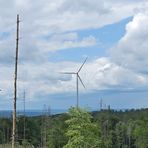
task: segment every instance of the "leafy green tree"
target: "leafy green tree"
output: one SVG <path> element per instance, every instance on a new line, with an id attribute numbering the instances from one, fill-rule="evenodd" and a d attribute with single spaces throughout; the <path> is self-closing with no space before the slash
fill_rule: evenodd
<path id="1" fill-rule="evenodd" d="M 116 137 L 116 144 L 118 148 L 122 148 L 124 145 L 124 143 L 125 139 L 124 141 L 125 137 L 126 132 L 125 134 L 126 131 L 126 128 L 124 123 L 120 121 L 120 122 L 116 124 L 116 131 L 115 129 Z"/>
<path id="2" fill-rule="evenodd" d="M 1 118 L 0 121 L 0 125 L 1 139 L 0 138 L 1 143 L 8 143 L 10 140 L 11 132 L 10 134 L 11 125 L 11 121 L 9 119 L 5 118 Z"/>
<path id="3" fill-rule="evenodd" d="M 17 126 L 18 124 L 18 141 L 20 144 L 24 143 L 22 144 L 26 143 L 26 142 L 31 144 L 35 146 L 36 147 L 40 145 L 40 135 L 41 137 L 40 130 L 40 125 L 38 120 L 34 118 L 31 118 L 25 117 L 26 118 L 25 123 L 26 124 L 25 131 L 26 135 L 25 133 L 26 137 L 25 135 L 25 141 L 22 140 L 24 140 L 23 133 L 24 135 L 24 116 L 20 116 L 18 119 Z"/>
<path id="4" fill-rule="evenodd" d="M 147 148 L 148 146 L 148 120 L 144 121 L 146 120 L 140 120 L 136 122 L 136 125 L 133 133 L 135 140 L 135 146 L 139 148 Z"/>
<path id="5" fill-rule="evenodd" d="M 65 135 L 66 130 L 67 126 L 65 123 L 66 120 L 68 119 L 67 114 L 61 114 L 63 115 L 58 115 L 56 118 L 56 116 L 50 119 L 49 127 L 48 132 L 48 139 L 47 143 L 49 148 L 60 148 L 64 146 L 67 142 L 67 137 Z"/>
<path id="6" fill-rule="evenodd" d="M 100 132 L 99 126 L 91 121 L 92 117 L 88 112 L 82 109 L 78 108 L 71 108 L 68 113 L 70 118 L 70 119 L 67 120 L 66 123 L 68 125 L 68 129 L 67 130 L 66 135 L 68 138 L 68 143 L 63 147 L 66 148 L 97 148 L 101 147 Z"/>

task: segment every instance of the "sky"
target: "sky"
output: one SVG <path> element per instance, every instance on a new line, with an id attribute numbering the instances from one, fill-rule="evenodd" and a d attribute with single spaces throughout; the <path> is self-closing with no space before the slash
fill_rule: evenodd
<path id="1" fill-rule="evenodd" d="M 67 109 L 72 106 L 76 106 L 76 79 L 75 75 L 66 75 L 60 73 L 62 72 L 76 72 L 87 56 L 88 58 L 80 73 L 81 78 L 86 87 L 86 89 L 79 85 L 80 106 L 89 108 L 94 110 L 99 109 L 100 100 L 102 99 L 104 108 L 109 105 L 114 109 L 137 108 L 148 108 L 148 102 L 148 28 L 148 0 L 142 0 L 68 0 L 38 0 L 34 1 L 30 0 L 0 0 L 0 89 L 3 89 L 0 93 L 0 110 L 5 110 L 12 109 L 13 95 L 15 49 L 16 33 L 16 15 L 19 14 L 20 18 L 20 38 L 19 45 L 18 86 L 17 109 L 23 109 L 23 92 L 26 91 L 26 109 L 42 109 L 45 104 L 52 109 Z"/>

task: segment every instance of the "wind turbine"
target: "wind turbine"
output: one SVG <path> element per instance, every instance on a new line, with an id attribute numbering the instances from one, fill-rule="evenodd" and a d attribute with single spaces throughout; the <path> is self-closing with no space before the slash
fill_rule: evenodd
<path id="1" fill-rule="evenodd" d="M 79 105 L 79 80 L 84 88 L 85 88 L 85 86 L 79 74 L 79 73 L 84 65 L 87 59 L 88 58 L 86 58 L 80 67 L 77 72 L 62 72 L 60 73 L 65 74 L 76 75 L 76 88 L 77 98 L 77 102 L 76 106 L 78 109 Z"/>

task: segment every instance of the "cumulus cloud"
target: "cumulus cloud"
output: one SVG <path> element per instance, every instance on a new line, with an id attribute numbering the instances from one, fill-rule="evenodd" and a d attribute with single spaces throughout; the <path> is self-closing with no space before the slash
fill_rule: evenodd
<path id="1" fill-rule="evenodd" d="M 100 58 L 96 60 L 95 60 L 92 62 L 87 64 L 85 70 L 85 75 L 84 73 L 82 74 L 87 85 L 90 90 L 92 89 L 96 90 L 109 89 L 129 89 L 139 87 L 143 87 L 141 86 L 147 85 L 148 79 L 145 75 L 140 74 L 136 73 L 129 69 L 123 67 L 111 61 L 107 58 Z"/>
<path id="2" fill-rule="evenodd" d="M 15 47 L 14 46 L 15 38 L 16 18 L 16 14 L 19 13 L 21 18 L 21 28 L 20 35 L 22 39 L 20 45 L 21 43 L 21 53 L 20 55 L 22 60 L 29 62 L 33 61 L 38 62 L 44 62 L 49 58 L 45 52 L 71 48 L 92 46 L 96 43 L 96 39 L 92 36 L 87 36 L 81 39 L 77 34 L 77 30 L 81 30 L 93 28 L 98 28 L 108 24 L 114 23 L 135 13 L 135 9 L 140 9 L 146 2 L 143 0 L 139 2 L 138 1 L 134 2 L 120 1 L 117 2 L 113 0 L 108 1 L 98 0 L 88 1 L 90 0 L 78 0 L 74 1 L 64 0 L 42 0 L 44 1 L 38 0 L 34 3 L 30 0 L 22 1 L 24 0 L 1 0 L 1 7 L 0 14 L 1 12 L 0 21 L 0 38 L 5 37 L 4 33 L 8 34 L 6 40 L 1 40 L 0 43 L 1 44 L 0 49 L 0 61 L 4 63 L 11 63 Z"/>
<path id="3" fill-rule="evenodd" d="M 148 43 L 148 29 L 147 31 L 148 25 L 148 13 L 147 11 L 145 12 L 139 13 L 134 16 L 133 20 L 126 25 L 126 32 L 123 38 L 121 38 L 121 39 L 115 47 L 111 49 L 111 52 L 112 60 L 124 67 L 128 68 L 141 73 L 147 73 L 148 71 L 146 67 L 148 67 Z"/>
<path id="4" fill-rule="evenodd" d="M 76 89 L 76 76 L 74 75 L 68 75 L 60 74 L 61 71 L 71 72 L 72 71 L 77 71 L 82 63 L 69 62 L 53 63 L 48 62 L 50 63 L 36 65 L 32 65 L 28 64 L 22 65 L 19 66 L 19 71 L 20 69 L 18 80 L 19 80 L 18 84 L 19 92 L 22 92 L 22 90 L 26 89 L 28 94 L 29 99 L 30 98 L 35 98 L 36 94 L 42 94 L 46 95 L 60 93 L 67 93 L 72 92 L 74 93 Z M 140 74 L 134 73 L 133 71 L 124 68 L 111 62 L 108 58 L 100 58 L 86 63 L 80 73 L 80 75 L 83 81 L 86 86 L 86 90 L 80 85 L 81 92 L 85 92 L 87 89 L 87 92 L 91 92 L 92 90 L 113 89 L 128 89 L 137 88 L 145 86 L 147 86 L 148 78 L 147 76 Z M 11 94 L 13 86 L 13 67 L 1 67 L 1 71 L 0 69 L 1 74 L 0 81 L 1 79 L 0 88 L 4 88 L 5 94 L 13 95 Z M 18 95 L 21 96 L 21 94 Z"/>

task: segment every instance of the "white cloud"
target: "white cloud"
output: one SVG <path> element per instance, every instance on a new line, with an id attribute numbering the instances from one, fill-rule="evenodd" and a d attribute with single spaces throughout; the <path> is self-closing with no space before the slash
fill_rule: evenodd
<path id="1" fill-rule="evenodd" d="M 143 73 L 147 73 L 148 71 L 146 67 L 148 67 L 148 29 L 147 31 L 148 25 L 148 12 L 142 12 L 144 13 L 139 13 L 135 15 L 132 21 L 127 24 L 126 29 L 126 33 L 124 36 L 112 50 L 111 48 L 111 52 L 112 60 L 124 67 Z"/>
<path id="2" fill-rule="evenodd" d="M 39 42 L 38 45 L 39 48 L 43 50 L 42 51 L 46 52 L 49 51 L 53 51 L 71 48 L 86 47 L 92 46 L 96 44 L 96 40 L 93 36 L 89 36 L 82 39 L 79 39 L 78 35 L 75 33 L 68 33 L 64 34 L 56 34 L 49 38 L 47 37 L 46 39 Z"/>
<path id="3" fill-rule="evenodd" d="M 74 71 L 74 72 L 78 70 L 81 64 L 81 63 L 62 62 L 60 63 L 52 63 L 48 62 L 50 63 L 35 65 L 31 65 L 26 63 L 25 65 L 20 65 L 19 68 L 20 72 L 19 73 L 19 81 L 18 85 L 19 91 L 19 97 L 23 95 L 20 94 L 25 88 L 26 90 L 29 98 L 35 99 L 36 94 L 42 94 L 46 95 L 60 93 L 67 93 L 71 92 L 75 93 L 76 87 L 76 79 L 75 75 L 64 75 L 59 73 L 60 71 L 64 71 L 69 72 Z M 87 92 L 94 90 L 111 89 L 115 88 L 122 89 L 138 88 L 140 87 L 147 86 L 148 81 L 148 77 L 144 75 L 135 73 L 129 70 L 119 66 L 113 63 L 107 58 L 99 58 L 99 59 L 86 63 L 80 73 L 80 75 L 83 81 L 86 86 L 86 90 L 80 85 L 81 92 L 85 92 L 87 89 Z M 2 66 L 0 71 L 1 75 L 0 80 L 1 81 L 0 86 L 4 91 L 7 98 L 11 96 L 13 91 L 12 92 L 13 86 L 13 67 L 4 67 Z"/>
<path id="4" fill-rule="evenodd" d="M 122 19 L 130 16 L 134 14 L 137 9 L 139 10 L 147 5 L 147 2 L 143 0 L 134 2 L 132 1 L 118 1 L 111 0 L 107 1 L 99 0 L 95 0 L 91 1 L 87 0 L 78 0 L 74 1 L 68 0 L 42 0 L 44 1 L 38 0 L 35 3 L 30 0 L 23 1 L 21 0 L 1 0 L 1 5 L 0 14 L 1 12 L 0 21 L 0 38 L 3 37 L 3 33 L 9 33 L 6 39 L 0 41 L 0 62 L 7 64 L 12 62 L 14 57 L 15 41 L 16 19 L 16 14 L 20 13 L 21 24 L 20 25 L 20 35 L 22 39 L 20 41 L 20 56 L 21 61 L 39 63 L 47 62 L 48 56 L 45 52 L 71 48 L 92 46 L 96 43 L 96 39 L 92 36 L 87 36 L 80 38 L 76 31 L 81 30 L 93 28 L 98 28 L 109 24 L 114 23 Z"/>
<path id="5" fill-rule="evenodd" d="M 87 64 L 85 68 L 85 73 L 82 74 L 87 85 L 90 90 L 95 89 L 93 90 L 111 89 L 126 89 L 140 87 L 147 85 L 148 79 L 148 77 L 144 75 L 136 73 L 131 70 L 124 68 L 114 63 L 107 58 L 100 58 L 88 64 Z"/>

